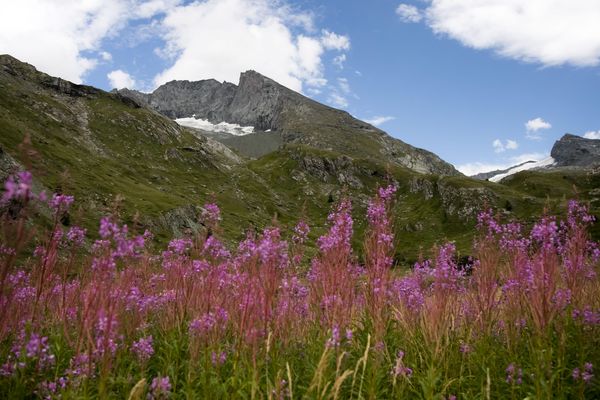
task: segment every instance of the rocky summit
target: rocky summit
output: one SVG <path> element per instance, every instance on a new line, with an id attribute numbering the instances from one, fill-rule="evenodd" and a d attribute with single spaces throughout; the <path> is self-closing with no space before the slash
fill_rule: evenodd
<path id="1" fill-rule="evenodd" d="M 600 166 L 600 140 L 596 139 L 589 139 L 570 134 L 565 134 L 560 140 L 556 141 L 551 151 L 551 155 L 555 161 L 555 165 L 559 167 L 596 167 Z"/>
<path id="2" fill-rule="evenodd" d="M 304 96 L 254 71 L 241 73 L 238 86 L 227 82 L 220 83 L 212 79 L 194 82 L 184 81 L 171 81 L 157 88 L 153 93 L 147 94 L 122 88 L 118 93 L 133 99 L 172 119 L 194 116 L 215 123 L 225 122 L 254 127 L 257 133 L 241 143 L 239 139 L 232 143 L 241 152 L 251 156 L 261 156 L 273 150 L 273 140 L 259 132 L 270 132 L 284 143 L 302 144 L 339 153 L 355 158 L 370 159 L 406 167 L 417 172 L 444 175 L 461 175 L 453 166 L 429 151 L 413 147 L 375 127 L 353 117 L 347 112 L 329 107 Z M 252 141 L 264 143 L 264 152 L 259 152 L 255 145 L 252 151 L 246 151 Z"/>

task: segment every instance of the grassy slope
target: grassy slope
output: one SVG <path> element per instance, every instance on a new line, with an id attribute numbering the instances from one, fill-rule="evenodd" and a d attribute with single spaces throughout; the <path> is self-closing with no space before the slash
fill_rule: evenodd
<path id="1" fill-rule="evenodd" d="M 390 176 L 400 185 L 400 197 L 396 207 L 399 260 L 413 261 L 423 248 L 426 252 L 437 240 L 456 240 L 459 250 L 468 253 L 474 219 L 463 219 L 448 212 L 436 188 L 432 198 L 426 200 L 422 193 L 410 192 L 410 182 L 418 176 L 436 185 L 459 189 L 486 190 L 494 194 L 495 208 L 510 208 L 513 216 L 530 218 L 548 204 L 553 211 L 572 195 L 573 184 L 580 186 L 582 200 L 588 199 L 588 191 L 600 187 L 599 178 L 572 173 L 566 177 L 530 172 L 518 174 L 504 185 L 457 177 L 422 176 L 406 169 L 382 165 L 373 160 L 353 159 L 354 175 L 361 183 L 357 188 L 345 188 L 334 174 L 317 177 L 304 170 L 298 160 L 307 157 L 336 160 L 340 154 L 303 145 L 291 145 L 243 165 L 234 165 L 215 154 L 184 151 L 184 147 L 205 148 L 203 141 L 155 113 L 126 105 L 111 95 L 104 93 L 85 98 L 72 98 L 15 78 L 1 81 L 0 96 L 1 146 L 18 159 L 25 161 L 17 149 L 26 133 L 31 135 L 33 147 L 39 154 L 31 159 L 33 173 L 49 190 L 62 190 L 75 195 L 79 206 L 75 220 L 92 231 L 96 230 L 98 216 L 114 212 L 116 195 L 122 195 L 119 212 L 124 221 L 131 223 L 138 212 L 142 221 L 153 228 L 161 240 L 171 234 L 165 227 L 152 224 L 160 214 L 190 204 L 201 204 L 213 196 L 223 209 L 223 227 L 228 238 L 239 239 L 247 228 L 261 229 L 276 217 L 280 224 L 291 226 L 304 213 L 314 227 L 313 237 L 321 233 L 332 201 L 344 190 L 354 198 L 356 216 L 363 216 L 368 196 Z M 356 218 L 358 238 L 364 229 L 363 218 Z M 457 207 L 464 206 L 465 199 L 459 197 L 449 201 Z M 353 137 L 352 146 L 358 145 Z"/>

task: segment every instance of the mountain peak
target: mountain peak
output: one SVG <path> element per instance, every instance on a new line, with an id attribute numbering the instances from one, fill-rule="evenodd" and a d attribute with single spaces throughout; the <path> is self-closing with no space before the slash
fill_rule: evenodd
<path id="1" fill-rule="evenodd" d="M 314 148 L 331 151 L 354 158 L 370 159 L 405 167 L 419 172 L 446 175 L 459 175 L 453 166 L 445 162 L 433 153 L 413 147 L 397 139 L 391 137 L 384 132 L 365 122 L 358 120 L 345 111 L 336 109 L 320 103 L 288 88 L 254 70 L 249 70 L 241 73 L 238 86 L 227 82 L 220 83 L 213 79 L 192 82 L 188 81 L 171 81 L 159 87 L 151 94 L 119 92 L 133 97 L 139 102 L 141 98 L 148 106 L 173 119 L 194 117 L 207 120 L 214 124 L 225 122 L 253 128 L 258 132 L 276 132 L 281 136 L 283 143 L 303 144 Z M 265 153 L 272 151 L 271 147 L 265 146 Z"/>
<path id="2" fill-rule="evenodd" d="M 552 146 L 551 155 L 556 161 L 556 166 L 562 166 L 589 167 L 600 164 L 600 140 L 593 139 L 589 139 L 567 133 Z"/>

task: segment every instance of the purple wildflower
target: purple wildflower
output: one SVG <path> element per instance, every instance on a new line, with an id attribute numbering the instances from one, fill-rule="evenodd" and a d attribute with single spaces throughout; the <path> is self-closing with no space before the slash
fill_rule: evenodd
<path id="1" fill-rule="evenodd" d="M 166 399 L 170 396 L 171 386 L 170 380 L 168 376 L 163 377 L 159 376 L 154 378 L 152 382 L 150 387 L 150 391 L 147 397 L 148 400 L 153 400 Z"/>
<path id="2" fill-rule="evenodd" d="M 153 336 L 147 336 L 149 337 L 141 338 L 132 344 L 131 349 L 137 357 L 139 361 L 143 363 L 149 360 L 154 353 L 153 344 Z"/>

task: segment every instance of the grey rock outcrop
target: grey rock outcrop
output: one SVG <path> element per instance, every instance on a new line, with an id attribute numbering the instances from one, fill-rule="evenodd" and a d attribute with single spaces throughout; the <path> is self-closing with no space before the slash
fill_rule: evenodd
<path id="1" fill-rule="evenodd" d="M 570 134 L 565 134 L 562 138 L 555 143 L 551 151 L 551 155 L 555 160 L 557 167 L 594 167 L 600 164 L 600 140 L 594 139 L 588 139 L 578 136 Z"/>

